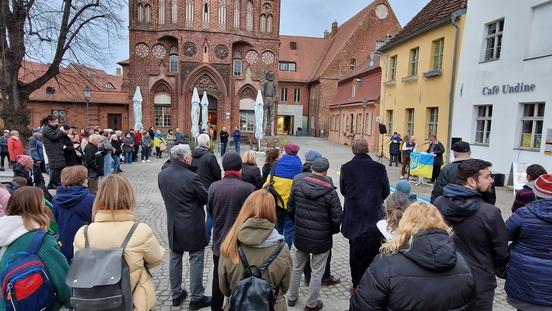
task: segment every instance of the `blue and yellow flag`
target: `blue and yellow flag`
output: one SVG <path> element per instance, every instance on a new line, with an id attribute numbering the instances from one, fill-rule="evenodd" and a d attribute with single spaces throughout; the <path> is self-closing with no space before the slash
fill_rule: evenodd
<path id="1" fill-rule="evenodd" d="M 433 165 L 435 156 L 431 154 L 426 153 L 412 152 L 410 155 L 410 176 L 418 176 L 428 178 L 432 178 Z"/>

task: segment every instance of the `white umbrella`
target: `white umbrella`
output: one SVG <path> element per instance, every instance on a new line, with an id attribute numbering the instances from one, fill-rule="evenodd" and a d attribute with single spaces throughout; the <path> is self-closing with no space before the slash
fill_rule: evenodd
<path id="1" fill-rule="evenodd" d="M 143 128 L 142 119 L 142 106 L 143 98 L 139 86 L 137 86 L 135 92 L 133 99 L 134 116 L 135 122 L 134 129 L 141 129 Z"/>
<path id="2" fill-rule="evenodd" d="M 197 88 L 194 88 L 193 92 L 192 101 L 192 108 L 191 113 L 192 125 L 191 132 L 193 137 L 196 138 L 199 136 L 199 129 L 198 124 L 199 126 L 200 108 L 200 101 Z"/>
<path id="3" fill-rule="evenodd" d="M 255 129 L 255 136 L 257 140 L 260 140 L 264 138 L 264 129 L 263 125 L 264 113 L 264 104 L 262 94 L 260 90 L 259 89 L 257 96 L 255 106 L 255 122 L 256 120 Z"/>
<path id="4" fill-rule="evenodd" d="M 209 103 L 207 94 L 208 93 L 204 92 L 201 100 L 201 104 L 202 122 L 202 130 L 208 131 L 208 107 Z"/>

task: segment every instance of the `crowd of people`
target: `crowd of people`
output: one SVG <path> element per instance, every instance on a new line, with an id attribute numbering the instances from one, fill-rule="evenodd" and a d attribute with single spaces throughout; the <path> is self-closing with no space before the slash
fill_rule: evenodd
<path id="1" fill-rule="evenodd" d="M 444 166 L 436 177 L 430 203 L 423 203 L 411 191 L 409 181 L 401 180 L 391 188 L 386 167 L 370 158 L 367 140 L 357 138 L 351 146 L 353 157 L 340 168 L 338 186 L 328 174 L 331 164 L 319 151 L 309 150 L 299 157 L 300 145 L 288 142 L 283 149 L 267 149 L 265 164 L 260 169 L 255 151 L 240 153 L 221 148 L 222 168 L 211 148 L 213 134 L 199 134 L 193 149 L 179 130 L 164 135 L 156 130 L 122 133 L 107 130 L 76 133 L 71 127 L 59 126 L 55 117 L 48 116 L 33 136 L 28 153 L 16 154 L 13 166 L 17 187 L 0 190 L 0 278 L 2 285 L 0 309 L 29 310 L 58 310 L 63 307 L 85 310 L 101 310 L 99 303 L 117 303 L 135 310 L 152 310 L 156 304 L 156 288 L 149 269 L 162 264 L 165 253 L 151 228 L 134 217 L 136 198 L 130 182 L 118 172 L 118 158 L 129 164 L 135 161 L 148 161 L 153 147 L 158 158 L 168 148 L 169 156 L 158 175 L 158 185 L 167 213 L 168 265 L 172 306 L 179 306 L 189 297 L 189 310 L 209 307 L 213 310 L 283 310 L 301 303 L 306 311 L 324 309 L 324 303 L 319 297 L 321 286 L 333 286 L 342 280 L 331 273 L 333 235 L 340 233 L 348 240 L 351 287 L 350 310 L 492 310 L 497 277 L 506 278 L 507 301 L 518 310 L 547 310 L 551 308 L 552 250 L 552 175 L 538 164 L 527 167 L 528 185 L 516 194 L 511 216 L 505 222 L 497 206 L 490 162 L 471 158 L 469 143 L 460 141 L 453 145 L 454 161 Z M 212 247 L 213 276 L 211 296 L 204 295 L 205 248 Z M 46 156 L 50 175 L 50 186 L 58 186 L 54 198 L 48 198 L 48 187 L 36 183 L 35 170 L 42 176 Z M 119 271 L 90 271 L 87 267 L 98 262 L 106 264 L 117 255 L 124 259 Z M 189 294 L 183 285 L 183 253 L 189 253 Z M 307 291 L 306 301 L 300 301 L 299 293 L 303 276 Z M 121 283 L 119 296 L 101 289 Z M 13 150 L 25 150 L 12 141 L 7 153 L 11 162 Z M 115 272 L 120 279 L 106 283 L 103 275 Z M 430 152 L 437 153 L 440 149 L 438 140 L 433 137 Z M 411 150 L 415 138 L 409 138 L 402 150 Z M 31 277 L 42 282 L 26 287 Z M 7 132 L 6 141 L 19 139 Z M 223 129 L 219 134 L 221 139 L 230 135 Z M 25 270 L 37 264 L 44 269 Z M 91 256 L 102 249 L 105 256 Z M 343 206 L 337 191 L 344 197 Z"/>

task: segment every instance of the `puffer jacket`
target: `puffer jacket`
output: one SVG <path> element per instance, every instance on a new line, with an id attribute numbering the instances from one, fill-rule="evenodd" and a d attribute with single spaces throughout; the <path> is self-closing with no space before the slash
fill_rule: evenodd
<path id="1" fill-rule="evenodd" d="M 214 154 L 213 154 L 205 147 L 196 147 L 192 152 L 192 166 L 198 169 L 194 172 L 199 175 L 201 181 L 206 189 L 208 190 L 211 184 L 216 181 L 221 180 L 221 169 Z"/>
<path id="2" fill-rule="evenodd" d="M 510 237 L 513 242 L 510 252 L 510 259 L 508 267 L 505 289 L 509 297 L 532 304 L 552 307 L 552 228 L 552 199 L 545 199 L 532 202 L 524 208 L 519 209 L 505 222 L 510 233 Z"/>
<path id="3" fill-rule="evenodd" d="M 124 252 L 125 259 L 129 266 L 131 288 L 135 288 L 133 295 L 134 310 L 139 311 L 148 311 L 153 309 L 156 303 L 156 299 L 155 286 L 152 278 L 148 270 L 161 264 L 164 256 L 164 250 L 160 245 L 152 230 L 147 224 L 140 223 L 133 234 Z M 120 247 L 124 239 L 135 222 L 135 218 L 130 211 L 119 211 L 113 212 L 100 211 L 95 215 L 94 222 L 88 227 L 88 236 L 91 247 L 104 248 Z M 82 228 L 76 233 L 74 244 L 75 252 L 84 248 L 84 229 Z"/>
<path id="4" fill-rule="evenodd" d="M 12 161 L 17 161 L 17 156 L 25 154 L 24 153 L 24 149 L 22 143 L 20 139 L 15 137 L 16 136 L 11 136 L 8 140 L 8 145 L 7 143 L 8 148 L 9 160 Z"/>
<path id="5" fill-rule="evenodd" d="M 308 253 L 319 254 L 329 251 L 332 247 L 332 235 L 339 232 L 342 218 L 342 207 L 339 198 L 332 181 L 329 177 L 318 176 L 312 173 L 304 173 L 294 180 L 291 193 L 288 202 L 288 214 L 295 219 L 295 228 L 294 243 L 297 249 Z"/>
<path id="6" fill-rule="evenodd" d="M 65 136 L 66 134 L 57 128 L 47 124 L 42 127 L 43 142 L 48 162 L 49 167 L 54 168 L 64 168 L 66 165 L 64 152 L 63 147 L 63 143 L 61 138 Z"/>
<path id="7" fill-rule="evenodd" d="M 454 243 L 446 231 L 432 229 L 415 236 L 411 247 L 402 249 L 395 255 L 378 255 L 364 274 L 355 294 L 351 299 L 350 311 L 379 310 L 409 310 L 430 311 L 468 310 L 468 306 L 474 296 L 475 290 L 475 283 L 469 267 L 462 255 L 456 252 Z"/>
<path id="8" fill-rule="evenodd" d="M 302 172 L 302 165 L 301 161 L 299 157 L 295 155 L 290 155 L 284 154 L 278 161 L 273 164 L 271 171 L 268 175 L 264 184 L 263 187 L 264 188 L 269 184 L 273 173 L 274 177 L 273 178 L 274 184 L 273 186 L 275 191 L 279 194 L 283 201 L 284 206 L 281 207 L 287 209 L 287 204 L 291 190 L 293 182 L 294 177 Z"/>
<path id="9" fill-rule="evenodd" d="M 283 240 L 283 236 L 279 235 L 275 229 L 275 225 L 267 220 L 250 218 L 245 223 L 240 226 L 240 230 L 238 234 L 238 240 L 245 253 L 249 264 L 259 266 L 265 262 Z M 292 261 L 288 246 L 286 244 L 277 257 L 262 275 L 271 287 L 276 295 L 275 311 L 282 311 L 287 310 L 285 298 L 284 297 L 289 287 L 292 269 Z M 232 263 L 228 258 L 221 255 L 218 268 L 219 282 L 219 287 L 222 293 L 227 297 L 229 297 L 234 286 L 242 279 L 244 270 L 241 263 L 237 264 Z M 229 310 L 228 304 L 224 310 Z"/>
<path id="10" fill-rule="evenodd" d="M 240 175 L 242 180 L 251 184 L 254 185 L 257 190 L 261 188 L 263 181 L 263 179 L 261 175 L 261 172 L 258 166 L 245 163 L 244 164 L 243 162 L 241 171 L 241 175 Z"/>

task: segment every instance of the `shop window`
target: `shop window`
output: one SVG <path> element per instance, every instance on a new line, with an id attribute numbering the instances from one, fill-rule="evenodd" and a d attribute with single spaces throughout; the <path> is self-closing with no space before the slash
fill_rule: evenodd
<path id="1" fill-rule="evenodd" d="M 252 110 L 240 110 L 240 131 L 245 132 L 254 132 L 255 128 L 255 112 Z"/>
<path id="2" fill-rule="evenodd" d="M 476 122 L 475 143 L 488 145 L 490 136 L 491 129 L 492 115 L 493 105 L 481 105 L 474 107 L 476 111 Z"/>
<path id="3" fill-rule="evenodd" d="M 520 148 L 540 150 L 542 139 L 543 126 L 545 105 L 544 103 L 526 103 L 522 105 L 523 114 L 522 112 L 521 125 Z"/>

